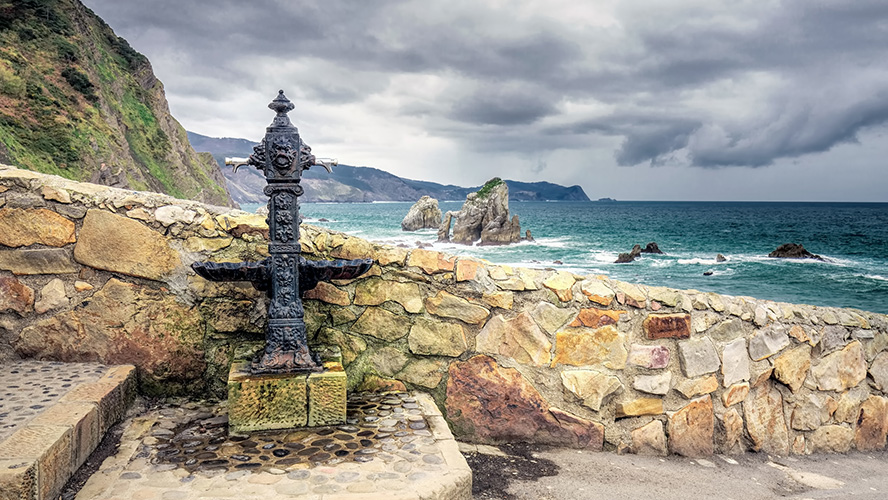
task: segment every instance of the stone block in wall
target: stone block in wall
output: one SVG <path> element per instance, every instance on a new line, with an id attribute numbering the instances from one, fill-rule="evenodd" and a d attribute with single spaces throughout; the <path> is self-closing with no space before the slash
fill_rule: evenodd
<path id="1" fill-rule="evenodd" d="M 750 365 L 745 338 L 740 338 L 726 344 L 722 352 L 722 363 L 721 370 L 723 377 L 723 384 L 727 387 L 739 382 L 748 381 L 750 377 Z"/>
<path id="2" fill-rule="evenodd" d="M 807 377 L 811 364 L 811 346 L 807 344 L 802 344 L 783 353 L 774 360 L 774 378 L 788 386 L 792 392 L 796 392 L 801 388 Z"/>
<path id="3" fill-rule="evenodd" d="M 513 318 L 507 319 L 498 314 L 493 316 L 480 331 L 477 337 L 475 350 L 480 353 L 505 356 L 514 359 L 520 363 L 541 366 L 549 363 L 552 344 L 547 336 L 539 327 L 528 312 L 523 312 Z"/>
<path id="4" fill-rule="evenodd" d="M 494 292 L 492 293 L 483 293 L 481 300 L 490 307 L 495 308 L 499 308 L 507 310 L 511 310 L 514 303 L 514 292 Z"/>
<path id="5" fill-rule="evenodd" d="M 463 327 L 456 323 L 437 321 L 426 318 L 418 317 L 409 331 L 408 343 L 411 353 L 423 355 L 437 355 L 453 357 L 458 357 L 468 349 L 468 345 Z"/>
<path id="6" fill-rule="evenodd" d="M 389 342 L 402 338 L 407 335 L 410 329 L 411 325 L 409 318 L 399 316 L 384 309 L 376 307 L 368 307 L 358 318 L 351 328 L 354 332 L 375 337 Z"/>
<path id="7" fill-rule="evenodd" d="M 404 352 L 395 347 L 385 346 L 368 352 L 368 360 L 375 371 L 380 375 L 387 377 L 392 377 L 397 373 L 403 369 L 410 359 Z"/>
<path id="8" fill-rule="evenodd" d="M 34 290 L 23 283 L 14 277 L 0 276 L 0 313 L 5 313 L 11 311 L 23 316 L 32 310 L 34 303 Z"/>
<path id="9" fill-rule="evenodd" d="M 724 341 L 733 340 L 743 335 L 743 322 L 738 319 L 724 319 L 724 320 L 712 326 L 705 334 L 717 341 Z"/>
<path id="10" fill-rule="evenodd" d="M 109 364 L 133 364 L 139 366 L 142 390 L 156 390 L 156 383 L 169 380 L 183 389 L 191 384 L 202 386 L 206 363 L 202 349 L 206 327 L 198 310 L 179 303 L 175 296 L 150 287 L 127 283 L 112 278 L 82 306 L 33 323 L 22 330 L 12 344 L 19 356 L 68 361 L 98 361 Z M 166 387 L 170 391 L 176 387 Z"/>
<path id="11" fill-rule="evenodd" d="M 833 352 L 847 345 L 850 337 L 850 333 L 847 328 L 839 325 L 826 325 L 821 329 L 820 343 L 821 355 Z"/>
<path id="12" fill-rule="evenodd" d="M 646 296 L 641 286 L 618 281 L 613 283 L 614 290 L 616 293 L 616 298 L 619 303 L 629 305 L 638 308 L 644 308 L 646 305 Z"/>
<path id="13" fill-rule="evenodd" d="M 782 394 L 768 382 L 764 382 L 753 388 L 743 405 L 744 414 L 748 433 L 753 443 L 753 450 L 784 455 L 788 455 L 790 448 L 789 435 L 785 420 Z"/>
<path id="14" fill-rule="evenodd" d="M 837 406 L 833 416 L 836 422 L 854 423 L 859 415 L 859 409 L 862 403 L 871 395 L 865 386 L 857 386 L 841 394 L 838 399 Z"/>
<path id="15" fill-rule="evenodd" d="M 399 372 L 395 375 L 397 379 L 402 380 L 405 382 L 428 389 L 433 389 L 437 387 L 442 379 L 447 367 L 447 361 L 428 359 L 419 359 L 410 362 Z"/>
<path id="16" fill-rule="evenodd" d="M 681 361 L 682 369 L 686 377 L 692 378 L 715 372 L 720 368 L 721 362 L 714 345 L 708 337 L 699 337 L 697 338 L 679 342 L 679 357 Z"/>
<path id="17" fill-rule="evenodd" d="M 302 298 L 310 300 L 319 300 L 323 302 L 341 306 L 347 306 L 351 304 L 351 300 L 348 293 L 329 283 L 321 281 L 312 289 L 305 292 Z"/>
<path id="18" fill-rule="evenodd" d="M 790 340 L 788 335 L 782 325 L 771 325 L 757 331 L 749 340 L 748 350 L 751 358 L 757 361 L 765 359 L 779 352 L 790 345 Z"/>
<path id="19" fill-rule="evenodd" d="M 135 220 L 99 209 L 90 209 L 85 217 L 74 252 L 76 262 L 96 268 L 159 281 L 181 265 L 179 254 L 171 248 L 166 237 Z"/>
<path id="20" fill-rule="evenodd" d="M 461 258 L 456 262 L 455 273 L 455 278 L 457 282 L 474 280 L 478 274 L 478 270 L 482 268 L 482 264 L 478 261 L 466 258 Z"/>
<path id="21" fill-rule="evenodd" d="M 430 297 L 425 300 L 425 305 L 428 312 L 433 315 L 443 317 L 458 319 L 470 324 L 482 324 L 490 314 L 489 310 L 479 305 L 473 304 L 462 298 L 454 295 L 443 290 L 440 290 L 435 297 Z"/>
<path id="22" fill-rule="evenodd" d="M 34 309 L 37 314 L 42 314 L 52 310 L 66 306 L 69 301 L 65 289 L 65 283 L 60 279 L 54 278 L 41 289 L 40 299 L 35 302 Z"/>
<path id="23" fill-rule="evenodd" d="M 418 285 L 414 283 L 404 283 L 374 277 L 362 280 L 356 285 L 354 304 L 359 305 L 367 305 L 376 306 L 390 300 L 401 305 L 409 313 L 417 313 L 421 312 L 423 305 L 422 297 Z M 347 301 L 338 305 L 348 305 Z"/>
<path id="24" fill-rule="evenodd" d="M 560 308 L 548 302 L 539 302 L 530 310 L 530 314 L 539 326 L 548 333 L 553 334 L 567 323 L 576 313 L 575 309 L 565 308 Z"/>
<path id="25" fill-rule="evenodd" d="M 744 451 L 742 443 L 744 424 L 743 419 L 739 411 L 735 408 L 730 408 L 723 414 L 721 418 L 724 431 L 723 452 L 728 453 L 741 453 Z"/>
<path id="26" fill-rule="evenodd" d="M 870 375 L 873 379 L 876 388 L 884 392 L 888 393 L 888 352 L 881 352 L 874 358 L 868 370 Z"/>
<path id="27" fill-rule="evenodd" d="M 637 375 L 633 381 L 633 388 L 641 392 L 657 395 L 666 395 L 669 391 L 672 378 L 671 372 L 664 372 L 652 375 Z"/>
<path id="28" fill-rule="evenodd" d="M 43 208 L 0 208 L 0 244 L 9 247 L 18 247 L 39 244 L 54 247 L 60 247 L 76 241 L 75 234 L 75 224 L 70 220 L 50 210 Z"/>
<path id="29" fill-rule="evenodd" d="M 840 351 L 829 354 L 821 359 L 819 363 L 811 367 L 811 375 L 818 389 L 826 391 L 842 391 L 855 386 L 865 379 L 867 371 L 867 367 L 860 341 L 853 341 Z"/>
<path id="30" fill-rule="evenodd" d="M 886 436 L 888 436 L 888 399 L 879 396 L 871 395 L 860 407 L 854 439 L 856 448 L 861 451 L 881 450 L 885 448 L 886 444 Z"/>
<path id="31" fill-rule="evenodd" d="M 658 420 L 653 420 L 647 424 L 630 432 L 632 441 L 631 451 L 636 454 L 654 456 L 666 456 L 668 453 L 666 436 L 662 422 Z"/>
<path id="32" fill-rule="evenodd" d="M 702 395 L 711 393 L 717 390 L 719 386 L 718 381 L 715 375 L 709 375 L 704 377 L 693 379 L 686 379 L 677 383 L 674 388 L 686 398 L 691 399 Z"/>
<path id="33" fill-rule="evenodd" d="M 432 274 L 440 272 L 450 272 L 454 270 L 456 260 L 455 257 L 448 256 L 439 252 L 422 249 L 416 249 L 411 251 L 407 259 L 407 266 L 414 267 L 418 267 L 423 270 L 426 274 Z"/>
<path id="34" fill-rule="evenodd" d="M 582 293 L 591 301 L 606 307 L 612 302 L 615 296 L 615 292 L 610 288 L 605 285 L 602 281 L 596 278 L 590 278 L 583 281 L 580 286 Z"/>
<path id="35" fill-rule="evenodd" d="M 743 401 L 747 396 L 750 390 L 749 382 L 743 382 L 741 383 L 734 384 L 726 388 L 722 394 L 722 401 L 725 407 L 730 407 Z"/>
<path id="36" fill-rule="evenodd" d="M 615 418 L 620 418 L 641 416 L 648 415 L 660 415 L 664 413 L 663 400 L 658 398 L 639 398 L 634 400 L 618 402 L 615 406 Z"/>
<path id="37" fill-rule="evenodd" d="M 691 330 L 690 315 L 686 314 L 650 314 L 642 323 L 646 338 L 650 340 L 654 340 L 663 338 L 686 339 L 690 337 Z"/>
<path id="38" fill-rule="evenodd" d="M 666 346 L 654 345 L 632 344 L 628 353 L 627 363 L 650 369 L 661 369 L 667 367 L 670 359 L 670 351 Z"/>
<path id="39" fill-rule="evenodd" d="M 697 457 L 713 455 L 714 449 L 714 415 L 711 397 L 707 395 L 694 400 L 668 417 L 669 450 L 673 453 L 689 457 Z"/>
<path id="40" fill-rule="evenodd" d="M 499 443 L 520 441 L 596 449 L 600 450 L 603 444 L 604 430 L 601 424 L 586 420 L 552 407 L 540 394 L 516 369 L 500 367 L 492 357 L 480 355 L 463 362 L 455 362 L 450 365 L 445 402 L 447 415 L 456 435 L 474 441 L 494 444 Z"/>
<path id="41" fill-rule="evenodd" d="M 794 405 L 791 416 L 790 425 L 794 430 L 811 431 L 815 430 L 830 419 L 831 415 L 835 410 L 836 402 L 830 397 L 819 394 L 812 393 L 802 398 Z"/>
<path id="42" fill-rule="evenodd" d="M 360 337 L 348 334 L 340 330 L 325 327 L 320 330 L 316 340 L 318 344 L 333 345 L 338 346 L 341 351 L 342 361 L 343 365 L 347 367 L 361 353 L 367 348 L 367 343 Z"/>
<path id="43" fill-rule="evenodd" d="M 607 398 L 622 391 L 623 385 L 618 377 L 593 370 L 565 370 L 560 374 L 563 387 L 581 400 L 583 405 L 595 411 L 600 411 L 602 405 Z"/>
<path id="44" fill-rule="evenodd" d="M 9 271 L 17 275 L 64 274 L 75 273 L 81 268 L 74 262 L 71 250 L 60 248 L 45 249 L 0 250 L 0 269 Z"/>
<path id="45" fill-rule="evenodd" d="M 568 325 L 572 327 L 585 327 L 596 328 L 604 326 L 617 324 L 620 320 L 620 316 L 628 312 L 624 310 L 605 310 L 594 308 L 586 308 L 579 311 L 575 319 Z"/>
<path id="46" fill-rule="evenodd" d="M 555 354 L 552 365 L 562 364 L 576 366 L 583 366 L 602 365 L 608 368 L 619 370 L 625 367 L 628 352 L 625 346 L 626 335 L 612 326 L 606 326 L 598 329 L 570 328 L 557 332 Z"/>
<path id="47" fill-rule="evenodd" d="M 847 453 L 851 448 L 854 438 L 854 431 L 849 427 L 838 425 L 827 425 L 819 428 L 810 435 L 808 441 L 813 452 L 840 453 Z"/>
<path id="48" fill-rule="evenodd" d="M 576 281 L 573 274 L 565 271 L 558 271 L 558 272 L 549 277 L 543 282 L 543 286 L 553 291 L 561 302 L 566 302 L 572 300 L 573 296 L 571 289 L 575 282 Z"/>

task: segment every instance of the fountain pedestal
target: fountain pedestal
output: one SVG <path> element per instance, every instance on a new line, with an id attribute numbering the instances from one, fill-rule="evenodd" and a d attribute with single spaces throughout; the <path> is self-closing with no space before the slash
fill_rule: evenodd
<path id="1" fill-rule="evenodd" d="M 250 371 L 251 360 L 238 360 L 232 363 L 228 378 L 229 432 L 233 434 L 243 434 L 254 431 L 275 430 L 302 427 L 313 427 L 344 424 L 346 419 L 346 374 L 342 366 L 338 347 L 319 351 L 324 371 L 308 373 L 254 374 Z"/>

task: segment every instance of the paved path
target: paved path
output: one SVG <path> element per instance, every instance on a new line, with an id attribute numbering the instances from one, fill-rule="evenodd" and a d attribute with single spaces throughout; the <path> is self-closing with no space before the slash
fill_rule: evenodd
<path id="1" fill-rule="evenodd" d="M 484 477 L 476 472 L 474 480 L 476 488 L 474 499 L 593 500 L 641 499 L 674 500 L 752 500 L 781 498 L 804 499 L 888 499 L 888 452 L 817 455 L 802 457 L 780 457 L 757 454 L 729 457 L 718 456 L 696 460 L 673 456 L 663 458 L 586 452 L 564 449 L 528 452 L 525 459 L 519 456 L 488 456 L 490 470 L 499 470 L 503 476 L 521 477 L 524 466 L 531 466 L 555 475 L 509 481 L 507 485 L 484 490 Z M 471 447 L 464 447 L 471 465 L 477 470 L 478 456 L 472 454 Z"/>
<path id="2" fill-rule="evenodd" d="M 248 436 L 230 437 L 226 431 L 227 416 L 224 404 L 204 405 L 190 403 L 168 405 L 133 418 L 126 424 L 117 454 L 107 458 L 76 495 L 76 500 L 138 500 L 142 499 L 183 500 L 210 498 L 236 498 L 240 500 L 261 500 L 294 498 L 307 500 L 408 499 L 437 500 L 468 500 L 471 496 L 471 474 L 444 420 L 430 396 L 423 394 L 394 393 L 385 395 L 353 395 L 349 402 L 349 420 L 346 425 L 295 431 L 252 433 Z"/>

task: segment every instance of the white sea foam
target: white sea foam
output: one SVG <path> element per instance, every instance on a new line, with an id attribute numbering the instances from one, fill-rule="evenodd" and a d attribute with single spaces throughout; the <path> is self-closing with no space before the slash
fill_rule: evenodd
<path id="1" fill-rule="evenodd" d="M 679 259 L 677 260 L 678 264 L 685 265 L 718 265 L 727 263 L 725 262 L 718 262 L 713 258 L 707 258 L 696 257 L 692 258 Z"/>
<path id="2" fill-rule="evenodd" d="M 613 252 L 601 250 L 590 250 L 589 252 L 591 255 L 591 261 L 601 263 L 613 263 L 617 260 L 618 256 L 618 252 Z"/>
<path id="3" fill-rule="evenodd" d="M 879 281 L 888 281 L 888 277 L 880 275 L 865 274 L 863 277 Z"/>

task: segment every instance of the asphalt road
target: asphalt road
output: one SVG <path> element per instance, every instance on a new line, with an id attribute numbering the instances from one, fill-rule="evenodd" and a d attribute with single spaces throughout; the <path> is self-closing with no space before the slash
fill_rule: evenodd
<path id="1" fill-rule="evenodd" d="M 748 454 L 734 457 L 714 456 L 700 460 L 673 456 L 663 458 L 616 454 L 611 452 L 598 453 L 556 448 L 546 449 L 523 446 L 495 448 L 470 446 L 463 450 L 473 470 L 475 500 L 500 499 L 566 500 L 629 499 L 683 500 L 707 499 L 730 500 L 751 500 L 780 498 L 803 499 L 843 498 L 888 500 L 888 452 L 817 455 L 801 457 L 779 457 L 762 454 Z"/>

